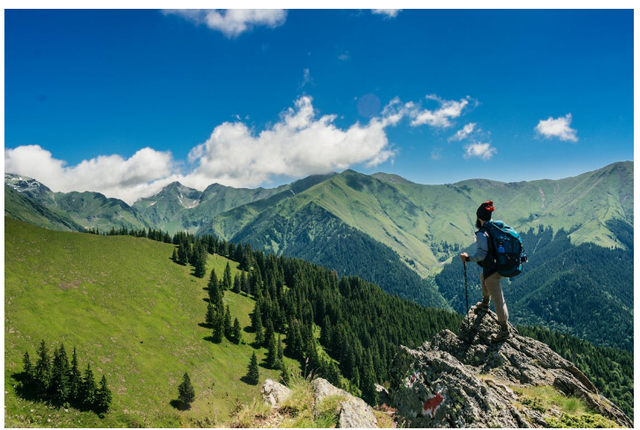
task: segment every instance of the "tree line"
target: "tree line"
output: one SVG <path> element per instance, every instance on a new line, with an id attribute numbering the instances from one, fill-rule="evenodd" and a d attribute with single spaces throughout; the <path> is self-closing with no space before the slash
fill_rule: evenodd
<path id="1" fill-rule="evenodd" d="M 75 407 L 80 409 L 94 411 L 102 417 L 108 412 L 112 401 L 112 395 L 104 375 L 97 385 L 90 364 L 81 373 L 75 346 L 70 362 L 63 343 L 51 354 L 43 339 L 38 347 L 36 360 L 33 364 L 27 350 L 23 357 L 23 371 L 19 378 L 21 382 L 18 392 L 21 397 L 39 401 L 44 401 L 56 406 Z"/>

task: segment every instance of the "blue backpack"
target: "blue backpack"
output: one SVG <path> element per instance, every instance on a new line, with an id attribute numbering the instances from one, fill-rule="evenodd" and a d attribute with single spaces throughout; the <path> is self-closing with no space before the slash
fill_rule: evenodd
<path id="1" fill-rule="evenodd" d="M 505 277 L 512 277 L 521 273 L 523 268 L 522 263 L 528 262 L 520 235 L 511 227 L 500 221 L 496 220 L 485 222 L 485 226 L 488 232 L 495 251 L 497 268 L 498 273 Z"/>

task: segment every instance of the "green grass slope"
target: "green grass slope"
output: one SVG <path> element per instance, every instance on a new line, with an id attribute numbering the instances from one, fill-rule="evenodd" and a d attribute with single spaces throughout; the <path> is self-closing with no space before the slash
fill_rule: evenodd
<path id="1" fill-rule="evenodd" d="M 210 343 L 211 330 L 203 326 L 206 309 L 206 280 L 192 277 L 190 268 L 175 264 L 170 260 L 172 245 L 126 236 L 101 236 L 45 230 L 5 217 L 5 426 L 70 427 L 171 427 L 190 426 L 197 421 L 224 426 L 238 397 L 243 404 L 260 395 L 258 387 L 245 384 L 241 379 L 245 374 L 253 348 L 248 344 L 234 345 L 225 340 L 220 344 Z M 17 397 L 13 375 L 22 371 L 22 357 L 26 350 L 34 358 L 36 349 L 43 338 L 51 351 L 63 342 L 68 352 L 76 346 L 82 370 L 90 363 L 97 381 L 105 374 L 113 395 L 112 410 L 103 421 L 91 412 L 52 410 L 43 404 L 30 402 Z M 171 407 L 184 372 L 188 372 L 196 392 L 196 399 L 190 411 L 182 412 Z M 254 300 L 228 291 L 225 296 L 233 318 L 237 317 L 244 328 L 250 325 L 249 314 L 253 310 Z M 227 262 L 225 258 L 209 256 L 207 270 L 214 268 L 220 277 Z M 261 378 L 278 377 L 276 372 L 261 368 Z M 253 333 L 242 332 L 246 343 L 253 342 Z M 266 350 L 260 349 L 255 351 L 260 361 L 265 356 Z"/>

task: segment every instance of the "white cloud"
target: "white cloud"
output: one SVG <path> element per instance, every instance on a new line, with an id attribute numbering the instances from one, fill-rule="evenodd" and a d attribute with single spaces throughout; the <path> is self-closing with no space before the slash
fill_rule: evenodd
<path id="1" fill-rule="evenodd" d="M 350 55 L 348 51 L 346 51 L 338 56 L 338 59 L 342 61 L 348 61 L 350 59 Z"/>
<path id="2" fill-rule="evenodd" d="M 185 185 L 201 188 L 215 182 L 233 186 L 256 186 L 278 175 L 297 177 L 344 169 L 354 164 L 363 163 L 374 166 L 393 158 L 394 152 L 390 147 L 384 128 L 391 124 L 384 119 L 374 118 L 365 126 L 356 123 L 345 130 L 339 129 L 333 123 L 337 115 L 325 115 L 317 118 L 310 97 L 300 97 L 294 106 L 282 114 L 279 122 L 255 136 L 244 123 L 225 123 L 215 128 L 209 140 L 190 151 L 189 160 L 198 166 L 182 181 Z"/>
<path id="3" fill-rule="evenodd" d="M 476 123 L 470 123 L 465 125 L 462 129 L 458 131 L 452 136 L 447 140 L 451 141 L 461 141 L 465 139 L 473 132 L 476 125 Z"/>
<path id="4" fill-rule="evenodd" d="M 498 151 L 488 143 L 482 143 L 478 142 L 476 143 L 471 143 L 465 147 L 465 151 L 464 158 L 468 159 L 473 157 L 477 157 L 485 160 L 489 160 Z"/>
<path id="5" fill-rule="evenodd" d="M 36 145 L 5 149 L 5 172 L 32 177 L 56 191 L 93 191 L 121 199 L 131 204 L 140 198 L 151 196 L 174 180 L 201 190 L 215 182 L 236 187 L 252 187 L 260 185 L 279 175 L 295 178 L 345 169 L 355 164 L 364 163 L 371 167 L 393 159 L 395 152 L 388 140 L 385 129 L 396 122 L 383 116 L 372 118 L 366 126 L 357 122 L 344 130 L 335 126 L 336 115 L 317 116 L 310 97 L 300 97 L 293 107 L 283 112 L 277 122 L 257 135 L 241 121 L 226 122 L 216 127 L 207 141 L 193 148 L 189 154 L 190 170 L 181 173 L 170 153 L 143 148 L 127 159 L 117 155 L 101 156 L 67 167 L 65 161 L 54 158 L 50 152 Z"/>
<path id="6" fill-rule="evenodd" d="M 222 32 L 226 37 L 231 38 L 237 37 L 244 32 L 252 30 L 255 26 L 266 26 L 271 28 L 275 28 L 283 24 L 286 20 L 287 12 L 281 9 L 270 9 L 266 10 L 252 9 L 238 9 L 218 10 L 196 9 L 187 9 L 185 10 L 164 10 L 163 14 L 172 14 L 180 16 L 187 20 L 199 25 L 205 24 L 208 28 Z"/>
<path id="7" fill-rule="evenodd" d="M 541 136 L 548 139 L 553 138 L 557 138 L 563 141 L 568 141 L 577 142 L 578 140 L 576 130 L 571 128 L 570 125 L 572 120 L 572 116 L 569 112 L 565 117 L 555 118 L 550 117 L 546 120 L 541 120 L 535 128 L 536 132 Z"/>
<path id="8" fill-rule="evenodd" d="M 374 14 L 384 15 L 388 18 L 395 18 L 402 9 L 373 9 L 372 12 Z"/>
<path id="9" fill-rule="evenodd" d="M 412 119 L 411 126 L 417 126 L 426 124 L 434 127 L 447 128 L 452 125 L 451 120 L 460 117 L 463 110 L 469 105 L 469 98 L 462 99 L 459 101 L 452 101 L 444 100 L 434 95 L 427 95 L 425 99 L 437 101 L 441 106 L 435 110 L 423 109 L 421 110 L 412 103 L 405 105 L 409 111 L 409 114 Z"/>
<path id="10" fill-rule="evenodd" d="M 457 102 L 443 100 L 434 95 L 426 98 L 438 101 L 440 107 L 432 111 L 424 110 L 414 102 L 403 103 L 399 98 L 395 98 L 365 124 L 358 122 L 343 128 L 335 126 L 336 114 L 320 115 L 314 110 L 311 97 L 303 96 L 294 102 L 294 106 L 281 113 L 277 121 L 260 131 L 250 129 L 239 115 L 233 115 L 234 120 L 216 126 L 207 141 L 190 149 L 187 163 L 174 161 L 171 153 L 143 148 L 127 159 L 117 155 L 100 156 L 69 167 L 65 161 L 54 158 L 50 152 L 37 145 L 5 149 L 5 171 L 35 178 L 55 191 L 94 191 L 132 203 L 138 199 L 152 195 L 171 182 L 178 181 L 193 188 L 202 189 L 214 183 L 237 187 L 253 187 L 266 184 L 277 177 L 299 178 L 309 175 L 345 169 L 357 164 L 375 166 L 394 159 L 396 152 L 388 140 L 386 128 L 395 126 L 405 118 L 410 118 L 412 127 L 424 124 L 434 127 L 447 127 L 467 106 L 469 98 Z M 491 158 L 496 151 L 489 143 L 473 143 L 465 148 L 465 157 Z M 475 123 L 466 125 L 461 131 L 467 133 L 475 132 Z M 434 159 L 441 157 L 441 152 L 437 150 L 431 154 Z M 305 81 L 311 78 L 305 69 Z"/>
<path id="11" fill-rule="evenodd" d="M 93 191 L 100 192 L 110 197 L 116 197 L 131 203 L 141 196 L 151 195 L 170 182 L 172 172 L 174 168 L 171 153 L 161 152 L 148 148 L 141 149 L 127 160 L 118 155 L 102 156 L 83 161 L 76 166 L 66 167 L 64 161 L 53 158 L 51 153 L 37 145 L 30 145 L 5 150 L 5 171 L 31 177 L 43 183 L 55 191 Z"/>

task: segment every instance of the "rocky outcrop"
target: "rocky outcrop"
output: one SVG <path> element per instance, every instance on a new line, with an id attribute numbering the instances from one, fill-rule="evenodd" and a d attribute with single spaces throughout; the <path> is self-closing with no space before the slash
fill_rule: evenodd
<path id="1" fill-rule="evenodd" d="M 498 332 L 497 316 L 492 312 L 480 312 L 477 316 L 472 308 L 457 335 L 446 329 L 416 350 L 403 347 L 394 359 L 391 384 L 388 394 L 391 405 L 398 409 L 398 418 L 413 427 L 550 427 L 549 416 L 520 397 L 517 387 L 551 386 L 566 396 L 574 396 L 582 399 L 593 409 L 620 426 L 632 427 L 633 423 L 619 408 L 602 396 L 588 378 L 571 363 L 552 351 L 546 344 L 518 335 L 514 327 L 510 327 L 512 336 L 504 342 L 492 343 L 490 338 Z"/>
<path id="2" fill-rule="evenodd" d="M 287 387 L 271 379 L 267 379 L 262 387 L 261 392 L 264 401 L 268 404 L 273 408 L 277 408 L 282 402 L 284 400 L 291 394 L 291 390 Z"/>
<path id="3" fill-rule="evenodd" d="M 325 399 L 329 397 L 334 397 L 338 399 L 340 409 L 338 423 L 338 427 L 343 428 L 377 428 L 377 421 L 374 415 L 371 407 L 362 400 L 341 389 L 337 388 L 324 379 L 318 378 L 311 382 L 314 393 L 314 411 L 319 404 Z M 291 394 L 291 390 L 285 386 L 268 378 L 261 389 L 264 401 L 272 406 L 272 408 L 278 408 L 287 397 Z"/>

